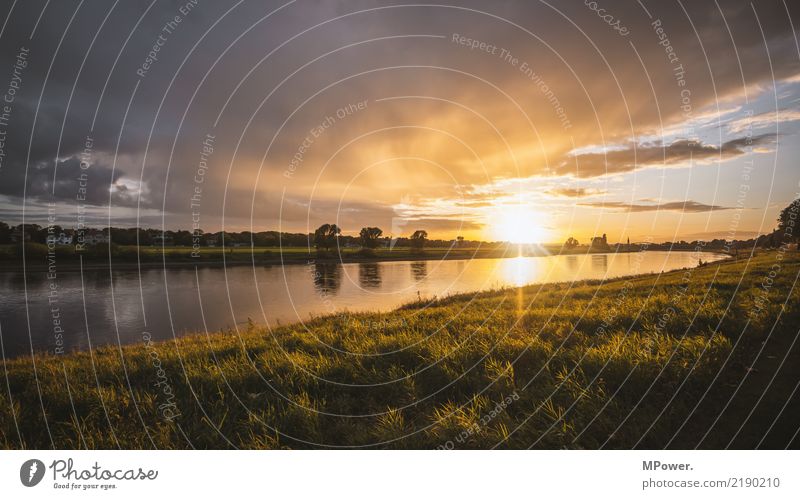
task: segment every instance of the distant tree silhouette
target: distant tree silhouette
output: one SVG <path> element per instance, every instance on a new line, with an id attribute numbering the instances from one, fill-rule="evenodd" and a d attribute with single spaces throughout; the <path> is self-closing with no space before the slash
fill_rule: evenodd
<path id="1" fill-rule="evenodd" d="M 429 234 L 424 230 L 416 230 L 412 235 L 410 239 L 411 244 L 414 249 L 418 250 L 422 250 Z"/>
<path id="2" fill-rule="evenodd" d="M 577 247 L 579 244 L 578 240 L 573 237 L 569 237 L 564 244 L 564 248 L 571 249 Z"/>
<path id="3" fill-rule="evenodd" d="M 374 249 L 378 246 L 378 242 L 383 233 L 381 229 L 376 227 L 363 227 L 360 232 L 359 237 L 362 247 L 370 249 Z"/>
<path id="4" fill-rule="evenodd" d="M 316 249 L 330 250 L 335 245 L 337 237 L 340 235 L 341 231 L 336 224 L 324 224 L 314 231 L 314 241 Z"/>

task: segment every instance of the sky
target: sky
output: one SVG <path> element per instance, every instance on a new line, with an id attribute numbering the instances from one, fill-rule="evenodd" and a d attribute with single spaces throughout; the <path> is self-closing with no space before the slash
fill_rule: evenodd
<path id="1" fill-rule="evenodd" d="M 78 226 L 138 226 L 171 229 L 312 231 L 322 223 L 337 223 L 345 234 L 357 234 L 362 226 L 379 226 L 386 235 L 406 236 L 422 228 L 432 237 L 557 243 L 571 236 L 582 242 L 605 233 L 610 241 L 745 239 L 773 230 L 779 211 L 800 195 L 800 47 L 794 26 L 800 26 L 800 4 L 787 1 L 482 1 L 432 2 L 303 0 L 289 1 L 4 1 L 0 2 L 0 220 Z"/>

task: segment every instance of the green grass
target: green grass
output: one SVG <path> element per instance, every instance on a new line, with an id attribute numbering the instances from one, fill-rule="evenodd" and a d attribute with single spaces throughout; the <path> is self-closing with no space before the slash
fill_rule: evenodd
<path id="1" fill-rule="evenodd" d="M 243 331 L 193 335 L 168 343 L 105 348 L 59 357 L 42 355 L 32 359 L 5 361 L 0 403 L 0 446 L 11 448 L 230 448 L 301 448 L 325 446 L 368 446 L 398 448 L 434 448 L 444 445 L 460 448 L 631 448 L 756 446 L 794 389 L 796 368 L 746 370 L 764 345 L 761 359 L 789 357 L 786 365 L 799 365 L 797 351 L 789 348 L 800 327 L 799 290 L 787 296 L 800 269 L 799 257 L 772 251 L 748 260 L 710 264 L 691 270 L 598 283 L 552 284 L 446 298 L 428 306 L 416 302 L 388 314 L 343 314 L 315 319 L 306 326 L 284 326 L 270 332 L 254 325 Z M 797 419 L 781 417 L 768 435 L 767 446 L 789 446 Z M 766 400 L 750 419 L 748 413 L 777 371 Z M 775 263 L 781 263 L 763 302 L 760 289 Z M 170 419 L 162 404 L 169 403 L 178 416 Z M 761 314 L 750 314 L 758 302 L 763 305 Z M 794 399 L 785 413 L 797 413 Z"/>

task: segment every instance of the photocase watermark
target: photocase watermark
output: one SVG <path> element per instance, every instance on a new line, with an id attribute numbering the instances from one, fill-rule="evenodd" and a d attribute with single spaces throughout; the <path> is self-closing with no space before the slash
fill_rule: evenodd
<path id="1" fill-rule="evenodd" d="M 94 138 L 90 135 L 86 135 L 84 142 L 84 147 L 80 154 L 79 168 L 80 172 L 77 177 L 76 206 L 76 221 L 75 230 L 73 236 L 73 241 L 76 251 L 84 251 L 86 242 L 86 225 L 87 201 L 89 181 L 89 172 L 92 162 L 94 147 Z"/>
<path id="2" fill-rule="evenodd" d="M 751 308 L 748 315 L 751 320 L 754 319 L 765 311 L 770 302 L 769 294 L 774 285 L 774 282 L 778 275 L 781 269 L 780 263 L 775 263 L 770 266 L 768 273 L 762 278 L 758 288 L 756 289 L 753 308 Z M 779 249 L 779 258 L 782 259 L 782 254 Z"/>
<path id="3" fill-rule="evenodd" d="M 664 48 L 665 54 L 668 61 L 672 66 L 672 71 L 673 77 L 677 86 L 680 90 L 680 107 L 684 121 L 684 131 L 687 139 L 696 139 L 696 133 L 692 119 L 693 118 L 692 95 L 691 91 L 687 86 L 686 71 L 665 30 L 661 19 L 655 19 L 650 24 L 658 40 L 658 44 Z"/>
<path id="4" fill-rule="evenodd" d="M 59 355 L 64 354 L 64 332 L 59 301 L 59 292 L 58 277 L 56 260 L 56 247 L 63 234 L 56 234 L 56 207 L 54 203 L 48 203 L 48 213 L 46 233 L 46 245 L 47 249 L 46 260 L 47 269 L 45 274 L 48 282 L 47 289 L 47 299 L 53 333 L 54 346 L 54 354 Z"/>
<path id="5" fill-rule="evenodd" d="M 22 464 L 20 468 L 20 480 L 23 485 L 27 487 L 33 487 L 39 484 L 44 476 L 45 472 L 45 466 L 43 462 L 37 459 L 29 459 Z"/>
<path id="6" fill-rule="evenodd" d="M 194 183 L 192 194 L 189 201 L 192 220 L 192 246 L 191 257 L 199 259 L 203 233 L 201 227 L 201 208 L 203 193 L 203 188 L 208 168 L 208 160 L 213 153 L 216 138 L 215 134 L 207 133 L 201 145 L 201 151 L 195 175 L 193 179 Z"/>
<path id="7" fill-rule="evenodd" d="M 403 317 L 391 319 L 386 316 L 377 320 L 368 318 L 352 317 L 348 320 L 348 327 L 362 328 L 371 331 L 385 331 L 394 328 L 404 327 L 408 326 L 408 321 Z"/>
<path id="8" fill-rule="evenodd" d="M 630 33 L 628 28 L 621 24 L 621 21 L 613 15 L 607 12 L 605 8 L 601 7 L 597 1 L 584 0 L 584 5 L 597 14 L 599 18 L 603 20 L 610 27 L 614 30 L 617 31 L 620 36 L 627 37 Z"/>
<path id="9" fill-rule="evenodd" d="M 142 335 L 143 342 L 146 350 L 156 371 L 157 381 L 153 384 L 158 389 L 161 396 L 163 396 L 163 402 L 158 405 L 157 408 L 161 416 L 166 420 L 171 422 L 181 414 L 175 402 L 176 397 L 171 384 L 164 369 L 158 352 L 154 347 L 150 333 L 145 330 Z"/>
<path id="10" fill-rule="evenodd" d="M 0 171 L 3 168 L 6 156 L 6 148 L 7 134 L 13 112 L 13 106 L 18 93 L 21 89 L 24 70 L 27 68 L 30 50 L 24 46 L 19 48 L 12 70 L 11 77 L 4 93 L 0 107 Z"/>
<path id="11" fill-rule="evenodd" d="M 164 23 L 161 28 L 159 34 L 141 65 L 137 68 L 136 73 L 142 80 L 158 61 L 159 54 L 171 35 L 175 32 L 183 21 L 198 4 L 200 0 L 188 0 L 177 9 L 179 13 L 174 15 L 171 19 Z"/>
<path id="12" fill-rule="evenodd" d="M 771 265 L 766 275 L 762 278 L 758 288 L 756 288 L 753 308 L 751 308 L 748 315 L 750 320 L 753 320 L 765 312 L 770 302 L 770 294 L 777 278 L 782 269 L 782 263 L 789 248 L 789 244 L 796 239 L 796 229 L 800 206 L 798 202 L 793 202 L 790 206 L 786 220 L 783 229 L 783 242 L 777 249 L 775 258 L 776 262 Z M 795 200 L 800 199 L 800 191 L 795 196 Z"/>
<path id="13" fill-rule="evenodd" d="M 491 411 L 485 414 L 476 422 L 467 428 L 463 430 L 456 436 L 454 440 L 449 440 L 443 444 L 438 446 L 436 450 L 452 450 L 456 448 L 456 443 L 463 444 L 472 436 L 483 431 L 497 417 L 506 411 L 514 402 L 518 401 L 520 397 L 516 389 L 514 392 L 495 404 Z"/>
<path id="14" fill-rule="evenodd" d="M 310 129 L 292 157 L 287 168 L 283 174 L 285 178 L 291 179 L 297 170 L 305 160 L 305 156 L 315 142 L 327 131 L 337 123 L 361 111 L 367 109 L 368 105 L 368 100 L 364 100 L 353 103 L 350 103 L 335 110 L 332 114 L 325 116 L 321 122 Z"/>
<path id="15" fill-rule="evenodd" d="M 461 46 L 467 47 L 471 50 L 477 50 L 497 57 L 507 64 L 515 68 L 534 84 L 549 102 L 560 122 L 562 129 L 565 131 L 573 127 L 568 117 L 565 109 L 556 95 L 539 73 L 535 71 L 532 65 L 512 54 L 510 50 L 493 44 L 472 38 L 466 36 L 458 33 L 453 33 L 450 38 L 451 42 Z"/>
<path id="16" fill-rule="evenodd" d="M 736 236 L 741 219 L 742 213 L 745 207 L 745 202 L 750 191 L 751 177 L 754 167 L 754 161 L 750 155 L 753 145 L 753 132 L 751 120 L 753 114 L 752 110 L 746 109 L 745 116 L 748 120 L 748 124 L 745 131 L 745 151 L 748 157 L 743 160 L 743 166 L 740 175 L 740 183 L 737 189 L 737 197 L 726 238 L 724 250 L 729 253 L 731 252 L 734 240 Z"/>
<path id="17" fill-rule="evenodd" d="M 72 458 L 53 460 L 47 467 L 40 459 L 29 459 L 20 466 L 20 481 L 26 487 L 34 487 L 41 483 L 45 476 L 48 467 L 52 471 L 53 488 L 64 490 L 108 490 L 117 488 L 117 482 L 134 481 L 156 480 L 159 474 L 158 470 L 139 467 L 123 469 L 115 468 L 108 468 L 95 461 L 93 465 L 87 468 L 78 468 Z"/>

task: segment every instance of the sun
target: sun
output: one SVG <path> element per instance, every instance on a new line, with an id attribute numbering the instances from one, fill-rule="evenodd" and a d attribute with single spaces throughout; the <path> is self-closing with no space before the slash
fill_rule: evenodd
<path id="1" fill-rule="evenodd" d="M 539 212 L 526 206 L 513 206 L 500 208 L 491 214 L 488 221 L 490 234 L 494 240 L 505 241 L 516 244 L 530 244 L 547 242 L 551 232 L 544 225 L 544 216 Z"/>

